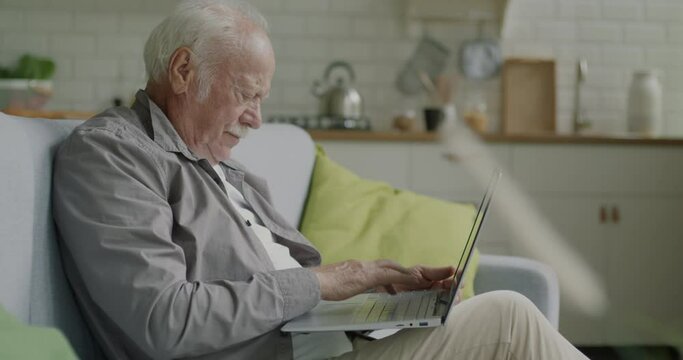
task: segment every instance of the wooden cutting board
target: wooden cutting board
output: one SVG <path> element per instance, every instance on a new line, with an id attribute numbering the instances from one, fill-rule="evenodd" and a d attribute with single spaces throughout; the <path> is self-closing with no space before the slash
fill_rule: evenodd
<path id="1" fill-rule="evenodd" d="M 505 60 L 502 73 L 502 96 L 503 100 L 502 119 L 502 131 L 506 134 L 524 134 L 551 133 L 555 132 L 556 116 L 556 94 L 555 61 L 551 59 L 511 58 Z"/>

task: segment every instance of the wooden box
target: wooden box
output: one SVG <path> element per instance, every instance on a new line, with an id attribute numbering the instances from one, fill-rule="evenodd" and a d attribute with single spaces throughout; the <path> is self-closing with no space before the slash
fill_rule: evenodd
<path id="1" fill-rule="evenodd" d="M 502 130 L 504 134 L 523 134 L 554 133 L 556 121 L 556 94 L 555 61 L 551 59 L 541 59 L 509 58 L 504 62 L 502 74 Z"/>

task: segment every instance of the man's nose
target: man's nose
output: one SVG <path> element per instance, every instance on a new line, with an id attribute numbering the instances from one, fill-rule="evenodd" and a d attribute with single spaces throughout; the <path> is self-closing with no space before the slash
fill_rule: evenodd
<path id="1" fill-rule="evenodd" d="M 261 114 L 260 103 L 256 102 L 253 106 L 249 107 L 240 118 L 240 122 L 244 125 L 246 125 L 254 129 L 258 129 L 261 125 L 262 121 Z"/>

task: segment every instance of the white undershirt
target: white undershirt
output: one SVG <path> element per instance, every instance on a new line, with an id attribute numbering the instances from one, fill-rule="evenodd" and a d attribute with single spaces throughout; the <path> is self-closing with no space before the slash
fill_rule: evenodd
<path id="1" fill-rule="evenodd" d="M 266 250 L 276 270 L 281 270 L 293 268 L 299 268 L 302 266 L 290 255 L 289 248 L 275 242 L 272 233 L 266 228 L 258 217 L 253 212 L 243 196 L 233 185 L 228 182 L 220 166 L 216 165 L 214 169 L 218 174 L 222 181 L 227 191 L 228 198 L 236 208 L 240 214 L 258 237 Z"/>
<path id="2" fill-rule="evenodd" d="M 243 196 L 233 185 L 228 182 L 220 165 L 215 165 L 214 168 L 227 191 L 227 195 L 229 200 L 261 241 L 276 270 L 302 267 L 291 255 L 288 248 L 275 242 L 272 232 L 265 227 L 262 222 L 253 212 Z M 344 332 L 319 332 L 321 333 L 297 334 L 292 335 L 292 341 L 294 353 L 294 359 L 298 360 L 311 359 L 323 359 L 338 356 L 353 349 L 351 344 Z"/>

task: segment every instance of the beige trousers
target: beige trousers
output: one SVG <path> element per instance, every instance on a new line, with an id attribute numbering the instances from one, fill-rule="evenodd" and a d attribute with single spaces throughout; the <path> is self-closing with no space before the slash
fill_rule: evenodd
<path id="1" fill-rule="evenodd" d="M 444 326 L 426 329 L 407 329 L 384 339 L 373 341 L 358 340 L 354 342 L 354 350 L 335 359 L 509 359 L 588 359 L 556 331 L 530 300 L 520 294 L 509 291 L 496 291 L 476 296 L 459 304 L 453 308 Z"/>

